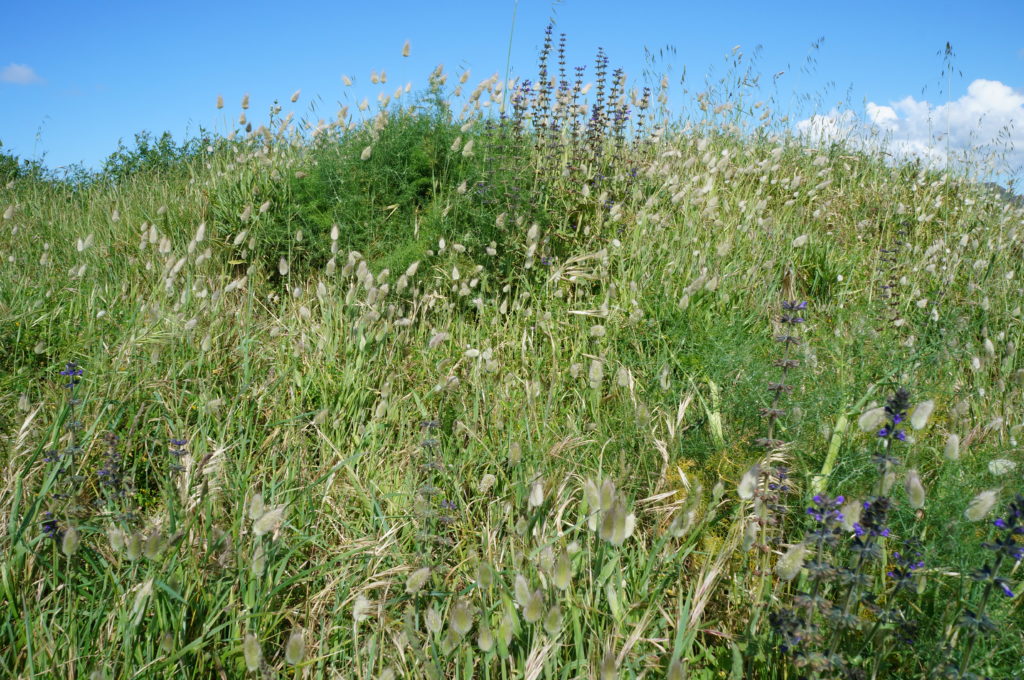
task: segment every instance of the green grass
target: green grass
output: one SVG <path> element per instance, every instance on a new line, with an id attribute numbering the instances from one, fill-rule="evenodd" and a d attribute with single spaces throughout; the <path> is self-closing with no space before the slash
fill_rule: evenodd
<path id="1" fill-rule="evenodd" d="M 26 174 L 1 187 L 3 274 L 0 278 L 0 426 L 5 474 L 1 487 L 0 670 L 7 677 L 248 677 L 651 678 L 796 677 L 768 623 L 808 574 L 789 584 L 772 575 L 780 554 L 805 536 L 812 480 L 832 494 L 866 498 L 877 476 L 870 457 L 878 439 L 855 426 L 862 411 L 905 385 L 915 402 L 934 399 L 935 415 L 896 455 L 922 475 L 928 500 L 917 514 L 908 507 L 901 476 L 893 490 L 892 534 L 925 541 L 926 587 L 908 609 L 922 626 L 914 655 L 874 638 L 882 677 L 923 677 L 944 658 L 962 659 L 966 643 L 951 624 L 981 597 L 968 575 L 985 561 L 992 528 L 961 519 L 977 492 L 998 487 L 1001 507 L 1021 488 L 1021 215 L 962 177 L 885 164 L 879 156 L 841 148 L 815 149 L 765 123 L 742 134 L 712 118 L 633 143 L 603 132 L 600 160 L 582 140 L 485 124 L 479 100 L 497 96 L 486 80 L 471 117 L 459 116 L 437 74 L 427 95 L 349 129 L 335 125 L 314 141 L 277 128 L 214 140 L 210 151 L 174 149 L 171 167 L 121 148 L 117 175 L 72 185 Z M 736 496 L 743 473 L 765 458 L 767 384 L 779 380 L 779 303 L 789 299 L 810 301 L 774 436 L 786 442 L 770 459 L 789 468 L 793 490 L 772 513 L 778 522 L 743 540 L 759 504 Z M 1021 599 L 999 596 L 987 605 L 998 630 L 973 644 L 971 669 L 1001 678 L 1020 673 Z M 82 537 L 75 551 L 43 535 L 45 514 Z M 619 505 L 587 498 L 586 480 L 613 480 Z M 262 649 L 259 671 L 247 672 L 242 641 L 251 633 Z M 103 485 L 98 470 L 112 470 L 107 432 L 116 435 L 119 484 Z M 85 372 L 73 392 L 58 373 L 73 359 Z M 297 665 L 287 663 L 285 646 L 296 631 L 306 644 Z M 950 432 L 966 441 L 960 461 L 942 458 Z M 1015 461 L 1017 470 L 996 478 L 987 465 L 996 457 Z M 869 587 L 891 597 L 881 564 Z M 180 462 L 167 448 L 174 437 L 189 440 Z M 281 521 L 251 508 L 256 493 Z M 431 568 L 419 589 L 408 586 L 412 573 Z M 860 638 L 851 634 L 840 649 L 852 657 Z"/>

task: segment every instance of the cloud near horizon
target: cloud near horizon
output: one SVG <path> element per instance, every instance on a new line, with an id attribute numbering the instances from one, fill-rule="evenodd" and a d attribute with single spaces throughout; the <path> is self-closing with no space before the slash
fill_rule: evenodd
<path id="1" fill-rule="evenodd" d="M 881 148 L 898 157 L 919 157 L 934 167 L 944 167 L 947 162 L 947 147 L 954 162 L 970 156 L 1005 155 L 996 171 L 1003 172 L 1024 166 L 1024 94 L 998 81 L 977 79 L 968 86 L 966 94 L 953 101 L 936 106 L 909 96 L 885 106 L 870 101 L 865 108 L 866 120 L 848 110 L 840 112 L 834 109 L 827 114 L 814 115 L 797 123 L 797 130 L 817 143 L 844 140 L 855 145 Z"/>
<path id="2" fill-rule="evenodd" d="M 23 64 L 11 63 L 0 71 L 0 82 L 22 85 L 27 85 L 43 81 L 31 66 Z"/>

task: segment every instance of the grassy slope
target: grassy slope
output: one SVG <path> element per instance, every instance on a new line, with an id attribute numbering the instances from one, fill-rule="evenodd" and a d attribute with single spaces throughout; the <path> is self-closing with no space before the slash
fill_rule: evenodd
<path id="1" fill-rule="evenodd" d="M 737 138 L 706 126 L 619 154 L 616 164 L 640 168 L 636 182 L 609 174 L 610 197 L 563 179 L 538 187 L 531 171 L 548 162 L 527 149 L 497 155 L 480 128 L 422 125 L 398 120 L 391 156 L 376 136 L 327 147 L 225 145 L 175 176 L 147 175 L 76 191 L 24 180 L 0 190 L 0 207 L 15 206 L 2 226 L 0 425 L 4 446 L 1 666 L 5 674 L 78 677 L 105 666 L 113 677 L 242 677 L 242 639 L 252 632 L 262 645 L 264 673 L 284 672 L 288 635 L 304 630 L 304 669 L 313 676 L 380 677 L 387 666 L 408 677 L 596 677 L 617 665 L 619 677 L 660 676 L 672 658 L 684 658 L 695 678 L 735 669 L 752 596 L 782 597 L 786 589 L 754 575 L 776 557 L 742 549 L 747 504 L 737 502 L 734 486 L 760 453 L 767 382 L 778 379 L 778 302 L 808 299 L 788 413 L 775 430 L 798 491 L 784 500 L 796 509 L 772 550 L 799 540 L 806 488 L 825 463 L 833 431 L 839 434 L 828 491 L 863 496 L 871 481 L 870 436 L 836 427 L 901 384 L 938 404 L 931 424 L 903 456 L 922 473 L 929 496 L 922 518 L 903 506 L 893 519 L 899 533 L 929 539 L 928 565 L 951 573 L 975 569 L 985 531 L 957 522 L 970 495 L 989 487 L 1019 488 L 1020 473 L 994 480 L 986 467 L 992 458 L 1020 459 L 1021 214 L 963 184 L 845 151 L 803 149 L 791 139 Z M 618 548 L 588 530 L 583 481 L 600 477 L 614 480 L 637 531 Z M 81 546 L 70 560 L 38 530 L 45 509 L 82 534 Z M 725 494 L 705 493 L 696 508 L 703 523 L 680 539 L 665 532 L 674 513 L 721 478 Z M 471 189 L 483 177 L 494 186 L 524 183 L 544 202 L 487 202 Z M 1009 626 L 982 647 L 985 662 L 1008 671 L 1022 628 Z M 96 482 L 111 456 L 107 433 L 115 433 L 129 496 L 117 499 Z M 277 530 L 257 537 L 247 510 L 255 493 L 286 512 Z M 73 412 L 57 372 L 72 358 L 85 369 Z M 147 554 L 131 559 L 104 535 L 112 526 L 144 540 Z M 923 604 L 940 610 L 961 585 L 947 576 Z M 80 444 L 61 477 L 44 452 Z M 173 471 L 167 441 L 189 439 L 182 471 Z M 962 460 L 942 462 L 948 433 L 964 438 Z M 771 664 L 745 648 L 749 674 L 768 674 Z M 461 642 L 454 630 L 470 606 L 477 624 Z M 411 572 L 432 568 L 422 591 L 406 593 Z M 565 550 L 573 575 L 566 589 L 555 571 Z M 1020 624 L 1020 600 L 993 613 Z M 476 154 L 463 154 L 453 137 L 478 138 Z M 405 135 L 428 140 L 413 163 Z M 330 224 L 341 224 L 332 266 Z M 364 141 L 376 146 L 369 161 L 358 160 Z"/>

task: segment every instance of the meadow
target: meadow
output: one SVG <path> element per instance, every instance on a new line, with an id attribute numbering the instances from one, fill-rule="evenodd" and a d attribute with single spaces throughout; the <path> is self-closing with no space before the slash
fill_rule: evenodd
<path id="1" fill-rule="evenodd" d="M 71 181 L 8 162 L 0 179 L 0 443 L 0 675 L 12 678 L 459 678 L 468 679 L 1010 678 L 1024 676 L 1021 571 L 1024 543 L 1022 304 L 1024 212 L 962 170 L 938 170 L 847 143 L 816 144 L 794 135 L 771 101 L 753 98 L 744 62 L 695 97 L 686 115 L 669 111 L 669 79 L 634 85 L 601 54 L 584 70 L 566 64 L 564 38 L 547 29 L 535 79 L 510 81 L 437 67 L 420 89 L 373 74 L 381 94 L 318 120 L 296 92 L 265 114 L 219 100 L 233 128 L 182 143 L 141 135 L 112 155 L 101 172 Z"/>

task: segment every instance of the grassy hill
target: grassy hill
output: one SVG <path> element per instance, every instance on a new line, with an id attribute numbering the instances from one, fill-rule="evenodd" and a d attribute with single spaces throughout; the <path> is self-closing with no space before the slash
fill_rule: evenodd
<path id="1" fill-rule="evenodd" d="M 308 127 L 276 108 L 266 122 L 177 147 L 146 139 L 112 157 L 104 173 L 72 183 L 14 171 L 0 193 L 0 344 L 0 432 L 5 479 L 0 486 L 0 669 L 5 677 L 118 678 L 301 677 L 580 678 L 1020 677 L 1024 624 L 1019 591 L 1021 460 L 1024 211 L 967 180 L 837 144 L 815 148 L 787 133 L 766 104 L 709 92 L 697 97 L 704 117 L 678 121 L 659 108 L 660 90 L 634 90 L 614 72 L 594 84 L 552 85 L 543 53 L 538 84 L 466 83 L 437 69 L 426 90 Z"/>

